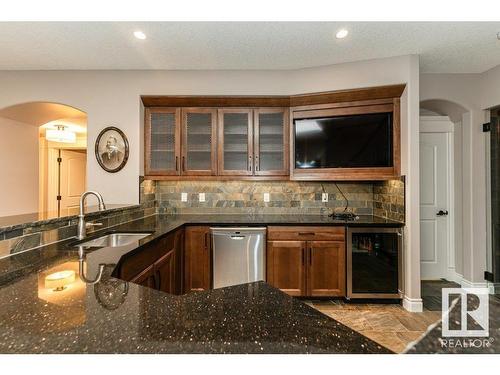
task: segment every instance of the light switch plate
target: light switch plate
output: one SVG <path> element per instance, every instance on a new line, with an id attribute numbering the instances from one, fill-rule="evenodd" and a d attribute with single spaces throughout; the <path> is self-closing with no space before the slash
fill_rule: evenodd
<path id="1" fill-rule="evenodd" d="M 182 193 L 181 194 L 181 202 L 187 202 L 188 196 L 187 197 L 187 193 L 184 192 Z"/>
<path id="2" fill-rule="evenodd" d="M 268 193 L 264 193 L 264 202 L 270 202 L 270 194 Z"/>
<path id="3" fill-rule="evenodd" d="M 322 202 L 328 202 L 329 198 L 328 200 L 328 193 L 322 193 Z"/>
<path id="4" fill-rule="evenodd" d="M 199 202 L 205 202 L 205 193 L 199 193 Z"/>

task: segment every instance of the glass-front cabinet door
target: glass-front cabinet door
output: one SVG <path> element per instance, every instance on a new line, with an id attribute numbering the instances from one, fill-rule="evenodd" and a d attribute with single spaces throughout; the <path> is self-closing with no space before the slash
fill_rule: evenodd
<path id="1" fill-rule="evenodd" d="M 146 108 L 145 113 L 145 176 L 168 175 L 180 175 L 180 162 L 179 158 L 180 152 L 180 109 L 172 108 Z"/>
<path id="2" fill-rule="evenodd" d="M 255 175 L 289 175 L 288 162 L 289 158 L 288 149 L 288 110 L 281 108 L 259 108 L 254 111 L 254 141 Z"/>
<path id="3" fill-rule="evenodd" d="M 218 169 L 219 175 L 253 175 L 253 132 L 252 119 L 253 111 L 250 109 L 220 109 L 218 112 L 219 129 L 218 146 Z"/>
<path id="4" fill-rule="evenodd" d="M 216 126 L 217 110 L 208 108 L 184 108 L 182 112 L 182 154 L 181 167 L 182 175 L 191 175 L 195 176 L 208 175 L 216 175 L 217 170 L 216 155 L 216 141 L 217 131 Z"/>

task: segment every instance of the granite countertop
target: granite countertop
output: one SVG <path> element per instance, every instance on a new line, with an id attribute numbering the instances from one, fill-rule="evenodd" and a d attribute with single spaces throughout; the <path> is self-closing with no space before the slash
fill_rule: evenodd
<path id="1" fill-rule="evenodd" d="M 86 253 L 86 273 L 89 278 L 97 274 L 98 264 L 106 264 L 105 277 L 95 285 L 85 284 L 79 278 L 66 290 L 55 292 L 44 287 L 45 275 L 65 269 L 74 269 L 78 275 L 78 256 L 74 238 L 0 260 L 0 353 L 287 353 L 389 353 L 390 351 L 303 303 L 262 282 L 247 284 L 178 296 L 171 295 L 113 278 L 110 274 L 123 256 L 141 250 L 142 246 L 186 224 L 249 225 L 289 224 L 314 225 L 346 225 L 346 223 L 319 216 L 264 215 L 260 216 L 236 215 L 182 215 L 176 216 L 154 215 L 113 227 L 113 231 L 151 232 L 148 237 L 123 247 L 98 249 Z M 362 217 L 356 222 L 348 222 L 348 225 L 402 226 L 401 224 L 373 217 Z M 111 231 L 104 229 L 98 235 Z"/>
<path id="2" fill-rule="evenodd" d="M 0 233 L 17 229 L 25 228 L 27 225 L 31 226 L 35 223 L 38 225 L 42 225 L 59 221 L 77 219 L 79 212 L 79 208 L 73 208 L 62 209 L 61 212 L 53 211 L 39 212 L 24 214 L 0 217 Z M 128 208 L 139 207 L 139 205 L 110 204 L 106 205 L 106 210 L 100 211 L 99 206 L 85 206 L 85 215 L 108 213 L 121 210 Z"/>

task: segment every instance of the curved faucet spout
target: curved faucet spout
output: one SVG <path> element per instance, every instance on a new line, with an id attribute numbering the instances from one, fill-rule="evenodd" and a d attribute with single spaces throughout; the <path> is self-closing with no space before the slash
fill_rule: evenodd
<path id="1" fill-rule="evenodd" d="M 96 196 L 98 200 L 99 207 L 99 211 L 105 210 L 105 205 L 102 196 L 99 192 L 95 191 L 86 191 L 81 195 L 79 205 L 79 210 L 77 234 L 77 239 L 81 240 L 85 238 L 86 234 L 86 225 L 84 215 L 85 215 L 84 208 L 84 204 L 87 196 L 92 195 Z"/>

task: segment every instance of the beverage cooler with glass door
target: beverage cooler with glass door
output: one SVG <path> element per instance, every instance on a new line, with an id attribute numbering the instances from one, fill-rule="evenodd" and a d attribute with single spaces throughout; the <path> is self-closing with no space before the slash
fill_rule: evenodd
<path id="1" fill-rule="evenodd" d="M 379 299 L 402 299 L 402 277 L 401 273 L 402 263 L 402 228 L 375 228 L 353 227 L 348 229 L 347 248 L 347 298 L 352 299 L 362 298 Z"/>

